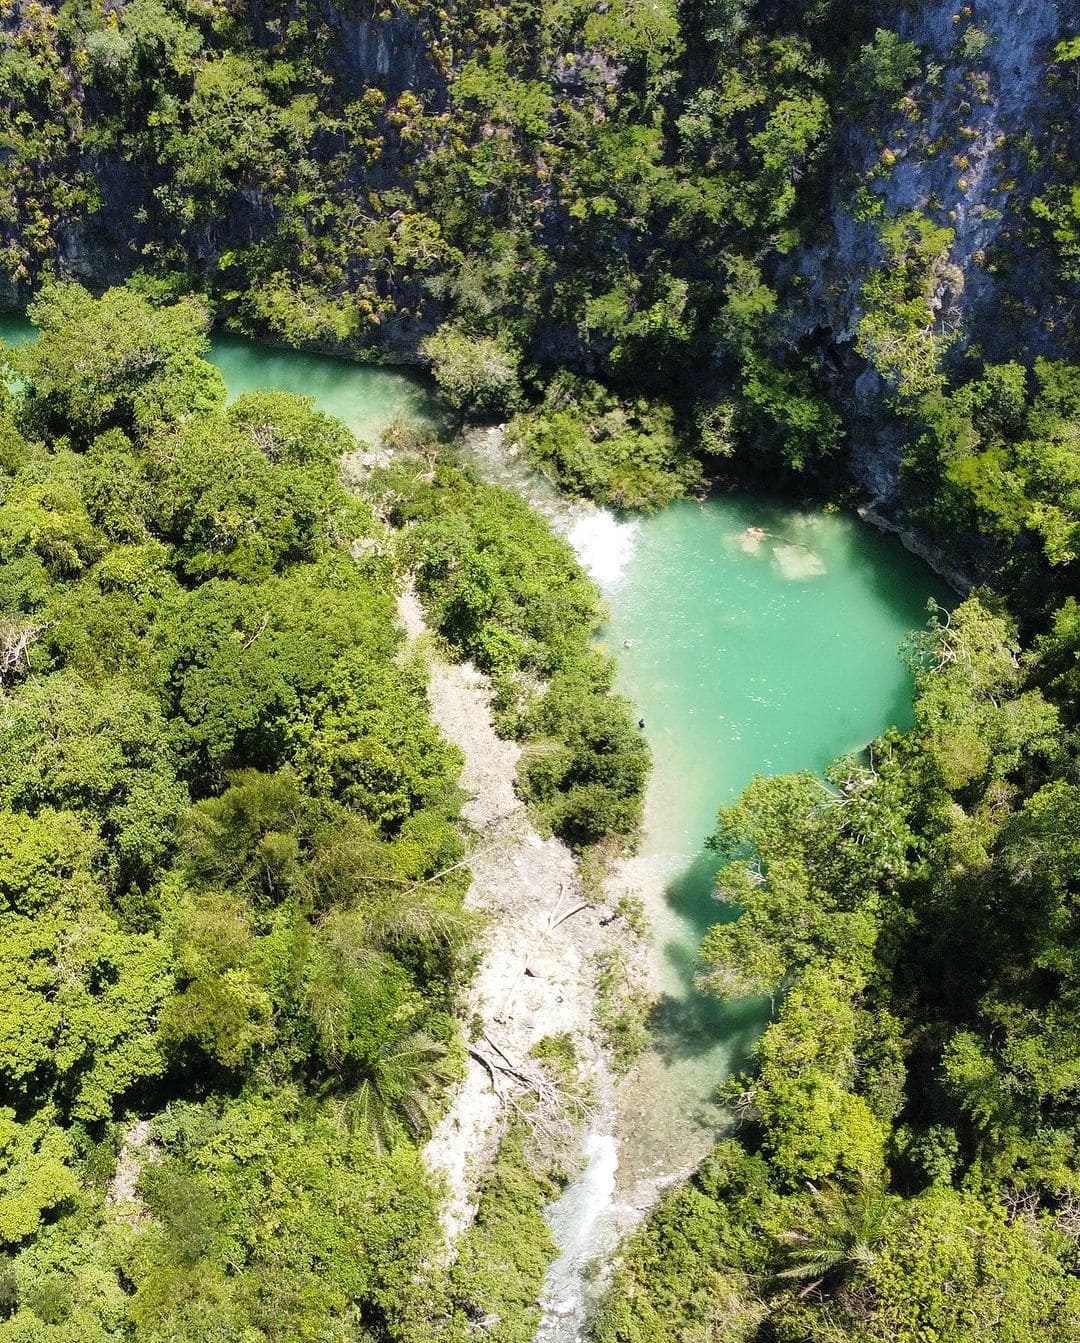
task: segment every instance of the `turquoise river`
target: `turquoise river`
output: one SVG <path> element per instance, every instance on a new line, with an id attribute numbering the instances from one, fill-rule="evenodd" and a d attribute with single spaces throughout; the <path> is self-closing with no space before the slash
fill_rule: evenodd
<path id="1" fill-rule="evenodd" d="M 899 649 L 908 632 L 925 623 L 927 599 L 948 599 L 929 571 L 895 542 L 851 516 L 795 509 L 748 495 L 723 495 L 701 503 L 686 501 L 624 527 L 619 562 L 600 576 L 612 618 L 603 636 L 619 662 L 619 685 L 637 704 L 654 757 L 643 845 L 629 867 L 629 884 L 644 893 L 657 945 L 658 987 L 662 994 L 652 1050 L 626 1088 L 651 1097 L 648 1107 L 625 1105 L 624 1167 L 662 1180 L 672 1172 L 673 1149 L 691 1158 L 702 1156 L 724 1116 L 709 1100 L 718 1081 L 743 1062 L 767 1015 L 764 1003 L 748 1002 L 722 1007 L 694 987 L 695 955 L 701 936 L 725 912 L 713 897 L 714 856 L 703 847 L 721 805 L 733 801 L 754 775 L 821 769 L 839 755 L 860 750 L 886 727 L 910 723 L 911 686 Z"/>

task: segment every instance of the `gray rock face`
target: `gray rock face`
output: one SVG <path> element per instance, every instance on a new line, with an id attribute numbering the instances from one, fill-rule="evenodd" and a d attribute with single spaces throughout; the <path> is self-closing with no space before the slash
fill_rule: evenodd
<path id="1" fill-rule="evenodd" d="M 994 359 L 1066 354 L 1075 329 L 1076 294 L 1062 293 L 1050 258 L 1015 241 L 1018 231 L 1030 225 L 1030 200 L 1041 188 L 1044 169 L 1031 152 L 1052 122 L 1076 113 L 1047 77 L 1055 42 L 1080 30 L 1080 0 L 917 0 L 882 12 L 881 20 L 920 48 L 925 76 L 896 107 L 842 111 L 831 156 L 831 182 L 823 237 L 776 261 L 770 275 L 783 317 L 778 346 L 824 349 L 834 369 L 834 392 L 852 428 L 852 469 L 868 498 L 887 505 L 897 496 L 901 436 L 886 411 L 887 388 L 857 352 L 865 279 L 884 263 L 877 219 L 857 216 L 853 201 L 859 184 L 870 191 L 888 217 L 916 210 L 955 233 L 935 294 L 938 322 L 959 332 L 951 357 L 972 353 Z M 391 101 L 406 91 L 422 96 L 428 112 L 446 107 L 449 82 L 426 27 L 435 9 L 383 9 L 371 0 L 316 0 L 327 37 L 318 58 L 339 91 L 342 105 L 376 87 Z M 123 281 L 174 226 L 154 192 L 163 184 L 159 167 L 114 156 L 92 156 L 85 164 L 97 182 L 103 206 L 94 215 L 72 218 L 60 231 L 56 268 L 97 288 Z M 219 279 L 218 259 L 273 235 L 279 209 L 256 189 L 236 191 L 207 223 L 179 233 L 187 263 L 198 278 Z M 441 310 L 420 284 L 378 327 L 378 348 L 389 359 L 412 362 Z M 549 364 L 567 364 L 592 372 L 605 351 L 605 336 L 558 324 L 555 318 L 535 332 L 530 354 Z M 361 204 L 370 193 L 414 190 L 415 166 L 398 163 L 391 152 L 368 169 L 359 163 L 344 180 Z M 624 71 L 588 55 L 556 62 L 551 76 L 557 89 L 571 98 L 588 75 L 617 90 Z M 244 9 L 254 43 L 270 46 L 281 8 L 260 0 Z M 551 215 L 541 243 L 555 254 L 569 243 L 575 221 Z M 0 277 L 0 303 L 17 306 L 28 295 Z M 17 23 L 17 9 L 0 22 L 0 28 Z M 458 49 L 452 59 L 459 66 L 470 54 Z"/>
<path id="2" fill-rule="evenodd" d="M 916 87 L 909 104 L 885 117 L 872 135 L 854 120 L 840 130 L 837 157 L 852 176 L 833 190 L 828 240 L 798 255 L 793 270 L 803 281 L 804 297 L 792 306 L 792 333 L 828 325 L 840 342 L 853 339 L 862 311 L 860 292 L 865 275 L 883 262 L 876 222 L 853 217 L 851 183 L 878 169 L 870 190 L 881 198 L 889 217 L 918 209 L 955 232 L 949 258 L 960 278 L 953 291 L 940 296 L 966 331 L 979 330 L 980 344 L 991 357 L 1007 335 L 1012 349 L 1018 337 L 1035 352 L 1054 353 L 1058 343 L 1047 329 L 1045 302 L 1056 302 L 1054 294 L 1039 291 L 1042 267 L 1029 263 L 1021 274 L 991 274 L 987 254 L 1017 224 L 1017 177 L 1023 177 L 1026 198 L 1037 192 L 1041 173 L 1028 163 L 1018 168 L 1018 140 L 1039 131 L 1051 112 L 1046 80 L 1053 44 L 1077 22 L 1076 5 L 1064 0 L 983 0 L 967 18 L 951 3 L 927 0 L 895 18 L 901 36 L 915 42 L 937 77 Z M 1018 331 L 983 317 L 1004 291 L 1023 299 L 1038 297 L 1039 309 L 1017 318 Z"/>
<path id="3" fill-rule="evenodd" d="M 200 280 L 215 282 L 221 257 L 271 237 L 279 218 L 279 207 L 258 189 L 239 189 L 223 202 L 212 218 L 193 227 L 180 225 L 155 194 L 167 180 L 166 170 L 151 162 L 90 150 L 76 164 L 94 180 L 101 206 L 89 214 L 74 214 L 56 225 L 57 251 L 52 259 L 55 272 L 99 289 L 123 282 L 147 261 L 148 249 L 165 247 Z M 320 0 L 317 9 L 332 38 L 319 46 L 322 68 L 335 84 L 343 104 L 375 88 L 391 103 L 406 91 L 422 96 L 428 111 L 438 111 L 447 100 L 447 76 L 435 66 L 423 8 L 418 5 L 415 18 L 400 7 L 385 8 L 371 0 Z M 389 358 L 415 359 L 417 345 L 432 328 L 407 316 L 384 323 L 379 342 Z M 243 20 L 256 47 L 270 47 L 280 35 L 281 7 L 256 2 L 245 7 Z M 356 194 L 413 186 L 391 155 L 380 161 L 373 172 L 356 174 Z M 0 305 L 22 307 L 30 296 L 30 286 L 13 282 L 0 270 Z M 24 18 L 17 4 L 0 17 L 0 36 L 16 32 Z M 0 240 L 19 226 L 0 223 Z M 82 88 L 77 95 L 93 103 L 95 95 Z M 327 145 L 326 154 L 339 152 L 337 146 Z"/>
<path id="4" fill-rule="evenodd" d="M 955 361 L 969 351 L 990 359 L 1068 356 L 1073 339 L 1070 316 L 1077 295 L 1061 292 L 1047 256 L 1017 248 L 1011 235 L 1030 223 L 1029 202 L 1042 185 L 1043 169 L 1023 153 L 1062 110 L 1061 93 L 1050 90 L 1048 76 L 1054 44 L 1080 28 L 1080 6 L 1073 0 L 986 0 L 967 5 L 939 0 L 924 1 L 889 13 L 882 20 L 920 48 L 929 77 L 870 131 L 854 116 L 839 128 L 836 155 L 845 172 L 833 184 L 827 238 L 791 258 L 776 277 L 786 298 L 786 342 L 827 338 L 851 351 L 864 310 L 861 290 L 868 274 L 884 264 L 877 221 L 854 216 L 853 190 L 860 181 L 879 197 L 889 218 L 917 209 L 955 235 L 935 295 L 939 324 L 959 334 L 950 356 Z M 853 427 L 852 469 L 869 498 L 890 501 L 896 492 L 900 444 L 883 405 L 886 390 L 876 372 L 855 362 L 844 399 Z"/>
<path id="5" fill-rule="evenodd" d="M 380 18 L 377 5 L 344 2 L 321 6 L 325 21 L 341 35 L 333 50 L 334 73 L 345 82 L 359 89 L 375 85 L 393 98 L 405 90 L 432 90 L 443 82 L 432 67 L 426 41 L 418 23 L 397 9 L 391 18 Z"/>

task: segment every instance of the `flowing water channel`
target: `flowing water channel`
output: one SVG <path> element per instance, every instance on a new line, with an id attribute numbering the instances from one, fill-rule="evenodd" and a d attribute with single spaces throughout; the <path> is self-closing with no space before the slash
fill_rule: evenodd
<path id="1" fill-rule="evenodd" d="M 619 1089 L 615 1111 L 586 1141 L 586 1168 L 550 1213 L 563 1254 L 549 1278 L 541 1339 L 564 1343 L 579 1337 L 594 1261 L 605 1258 L 664 1185 L 693 1169 L 725 1127 L 725 1112 L 715 1099 L 716 1086 L 745 1060 L 768 1015 L 761 1001 L 721 1007 L 696 989 L 694 956 L 704 930 L 724 912 L 711 895 L 716 863 L 704 846 L 720 805 L 732 801 L 755 774 L 820 769 L 839 754 L 859 750 L 887 726 L 905 726 L 911 717 L 910 685 L 898 652 L 905 635 L 924 622 L 927 599 L 948 600 L 944 586 L 896 542 L 847 516 L 793 509 L 763 498 L 737 494 L 677 503 L 661 513 L 625 522 L 591 506 L 569 505 L 502 450 L 500 434 L 479 434 L 474 449 L 483 473 L 527 495 L 569 539 L 604 592 L 611 618 L 601 637 L 617 659 L 619 685 L 639 709 L 654 759 L 641 852 L 619 872 L 619 882 L 643 899 L 654 932 L 653 980 L 660 997 L 651 1045 Z M 437 412 L 427 383 L 406 374 L 217 336 L 211 354 L 232 394 L 273 387 L 310 395 L 369 442 L 395 417 L 424 418 Z M 17 344 L 33 334 L 25 318 L 0 318 L 0 335 Z"/>

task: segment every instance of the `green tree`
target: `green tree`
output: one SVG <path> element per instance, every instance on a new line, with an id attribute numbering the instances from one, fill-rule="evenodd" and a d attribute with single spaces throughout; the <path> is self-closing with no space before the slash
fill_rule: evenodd
<path id="1" fill-rule="evenodd" d="M 79 285 L 67 283 L 45 286 L 29 308 L 29 315 L 41 334 L 18 354 L 19 368 L 27 380 L 26 406 L 29 423 L 36 429 L 68 435 L 77 446 L 87 446 L 93 437 L 113 427 L 138 437 L 195 418 L 223 405 L 226 394 L 220 374 L 202 358 L 208 348 L 206 309 L 195 300 L 186 300 L 159 310 L 129 289 L 113 289 L 96 301 Z"/>
<path id="2" fill-rule="evenodd" d="M 893 100 L 903 93 L 920 72 L 920 50 L 913 42 L 904 40 L 894 31 L 878 27 L 872 41 L 861 48 L 854 72 L 856 87 L 869 99 Z"/>
<path id="3" fill-rule="evenodd" d="M 431 363 L 432 372 L 444 396 L 456 410 L 475 415 L 504 416 L 514 409 L 520 396 L 518 373 L 520 354 L 507 336 L 471 335 L 461 326 L 445 324 L 422 343 L 422 350 Z"/>
<path id="4" fill-rule="evenodd" d="M 878 1186 L 862 1183 L 851 1191 L 831 1182 L 811 1189 L 803 1225 L 780 1232 L 778 1237 L 785 1249 L 786 1265 L 778 1272 L 779 1279 L 791 1279 L 803 1284 L 803 1293 L 820 1289 L 833 1291 L 852 1280 L 864 1277 L 875 1263 L 896 1219 L 899 1203 Z"/>

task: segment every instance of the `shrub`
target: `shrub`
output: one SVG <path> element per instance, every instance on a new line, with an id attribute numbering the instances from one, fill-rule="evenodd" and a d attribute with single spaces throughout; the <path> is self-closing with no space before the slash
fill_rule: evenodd
<path id="1" fill-rule="evenodd" d="M 430 359 L 432 372 L 444 396 L 455 409 L 465 414 L 498 416 L 511 412 L 519 401 L 519 353 L 506 336 L 471 335 L 458 325 L 445 324 L 423 342 L 422 351 Z"/>
<path id="2" fill-rule="evenodd" d="M 704 483 L 700 466 L 678 443 L 671 409 L 663 403 L 642 398 L 624 401 L 598 383 L 562 372 L 550 382 L 542 406 L 517 418 L 513 429 L 532 462 L 570 495 L 584 496 L 618 508 L 658 508 Z"/>

